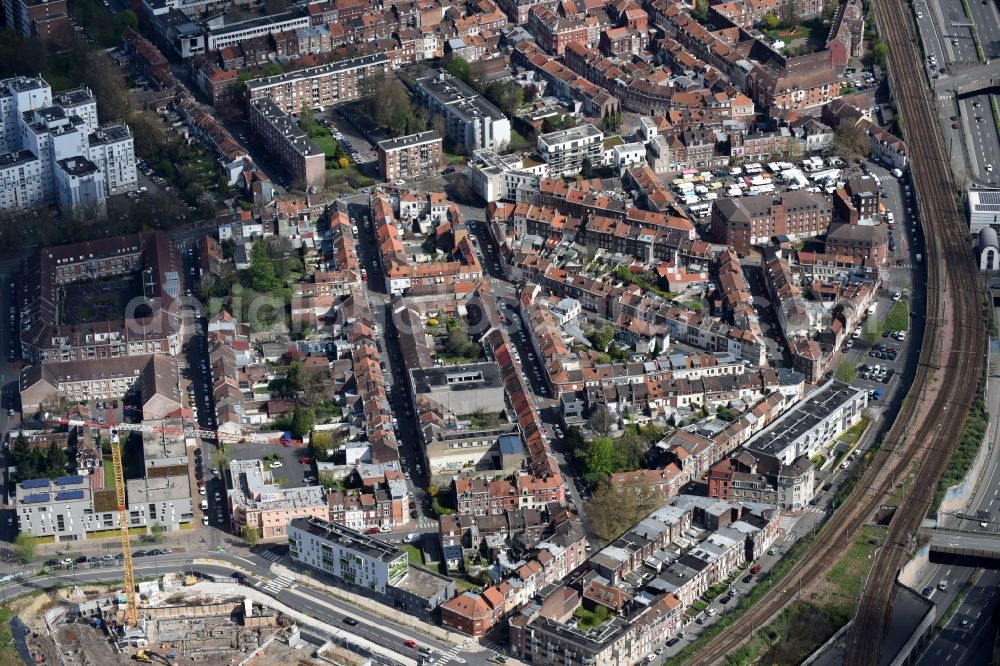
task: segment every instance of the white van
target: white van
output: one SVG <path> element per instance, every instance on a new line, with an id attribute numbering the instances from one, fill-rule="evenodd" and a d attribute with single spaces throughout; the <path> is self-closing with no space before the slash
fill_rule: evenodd
<path id="1" fill-rule="evenodd" d="M 208 509 L 208 503 L 207 499 L 202 499 L 200 502 L 200 509 L 204 511 Z"/>

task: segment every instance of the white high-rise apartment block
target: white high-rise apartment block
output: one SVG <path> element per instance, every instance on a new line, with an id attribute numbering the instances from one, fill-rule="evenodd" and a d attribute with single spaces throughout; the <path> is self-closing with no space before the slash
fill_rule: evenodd
<path id="1" fill-rule="evenodd" d="M 102 217 L 106 215 L 107 190 L 105 184 L 104 175 L 93 162 L 83 157 L 72 157 L 57 161 L 54 170 L 54 179 L 56 194 L 56 202 L 61 210 L 69 210 L 87 217 Z"/>
<path id="2" fill-rule="evenodd" d="M 107 196 L 133 190 L 137 185 L 136 161 L 133 139 L 127 127 L 121 124 L 99 125 L 96 101 L 88 88 L 76 88 L 53 96 L 49 85 L 41 78 L 15 77 L 0 81 L 0 188 L 0 210 L 23 210 L 53 202 L 57 203 L 63 212 L 71 214 L 104 215 Z"/>
<path id="3" fill-rule="evenodd" d="M 0 155 L 0 210 L 21 210 L 40 206 L 46 202 L 45 193 L 42 185 L 41 162 L 29 151 L 17 151 Z"/>
<path id="4" fill-rule="evenodd" d="M 88 155 L 90 160 L 102 171 L 109 196 L 134 190 L 137 184 L 137 169 L 133 138 L 127 126 L 123 124 L 109 124 L 96 129 L 88 137 L 89 150 Z"/>

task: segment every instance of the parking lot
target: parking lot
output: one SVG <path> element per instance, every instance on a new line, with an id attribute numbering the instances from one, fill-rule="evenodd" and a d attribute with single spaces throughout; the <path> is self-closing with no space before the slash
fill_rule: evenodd
<path id="1" fill-rule="evenodd" d="M 303 464 L 303 458 L 310 459 L 310 453 L 308 448 L 265 444 L 234 444 L 229 447 L 228 451 L 231 458 L 235 460 L 263 460 L 270 456 L 279 456 L 276 460 L 265 462 L 265 466 L 271 469 L 275 481 L 283 488 L 301 487 L 309 484 L 305 482 L 305 476 L 316 477 L 314 467 L 312 463 Z"/>

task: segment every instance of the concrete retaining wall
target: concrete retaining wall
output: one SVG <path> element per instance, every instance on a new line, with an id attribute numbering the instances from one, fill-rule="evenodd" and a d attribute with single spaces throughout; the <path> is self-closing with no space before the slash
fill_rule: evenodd
<path id="1" fill-rule="evenodd" d="M 897 579 L 901 584 L 911 588 L 915 588 L 916 582 L 923 567 L 929 564 L 929 544 L 926 544 L 917 552 L 915 556 L 900 569 Z"/>

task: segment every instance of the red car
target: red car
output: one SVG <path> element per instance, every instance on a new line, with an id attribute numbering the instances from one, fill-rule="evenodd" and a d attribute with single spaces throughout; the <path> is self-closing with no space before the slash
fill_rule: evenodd
<path id="1" fill-rule="evenodd" d="M 381 531 L 378 529 L 380 528 L 375 527 L 365 530 L 365 534 L 369 534 L 369 535 L 373 534 L 377 534 Z"/>
<path id="2" fill-rule="evenodd" d="M 411 639 L 408 639 L 405 641 L 405 645 L 410 648 L 415 649 L 417 648 L 417 645 L 415 641 Z"/>
<path id="3" fill-rule="evenodd" d="M 313 459 L 309 456 L 305 456 L 301 458 L 301 464 L 307 465 L 311 463 Z"/>

